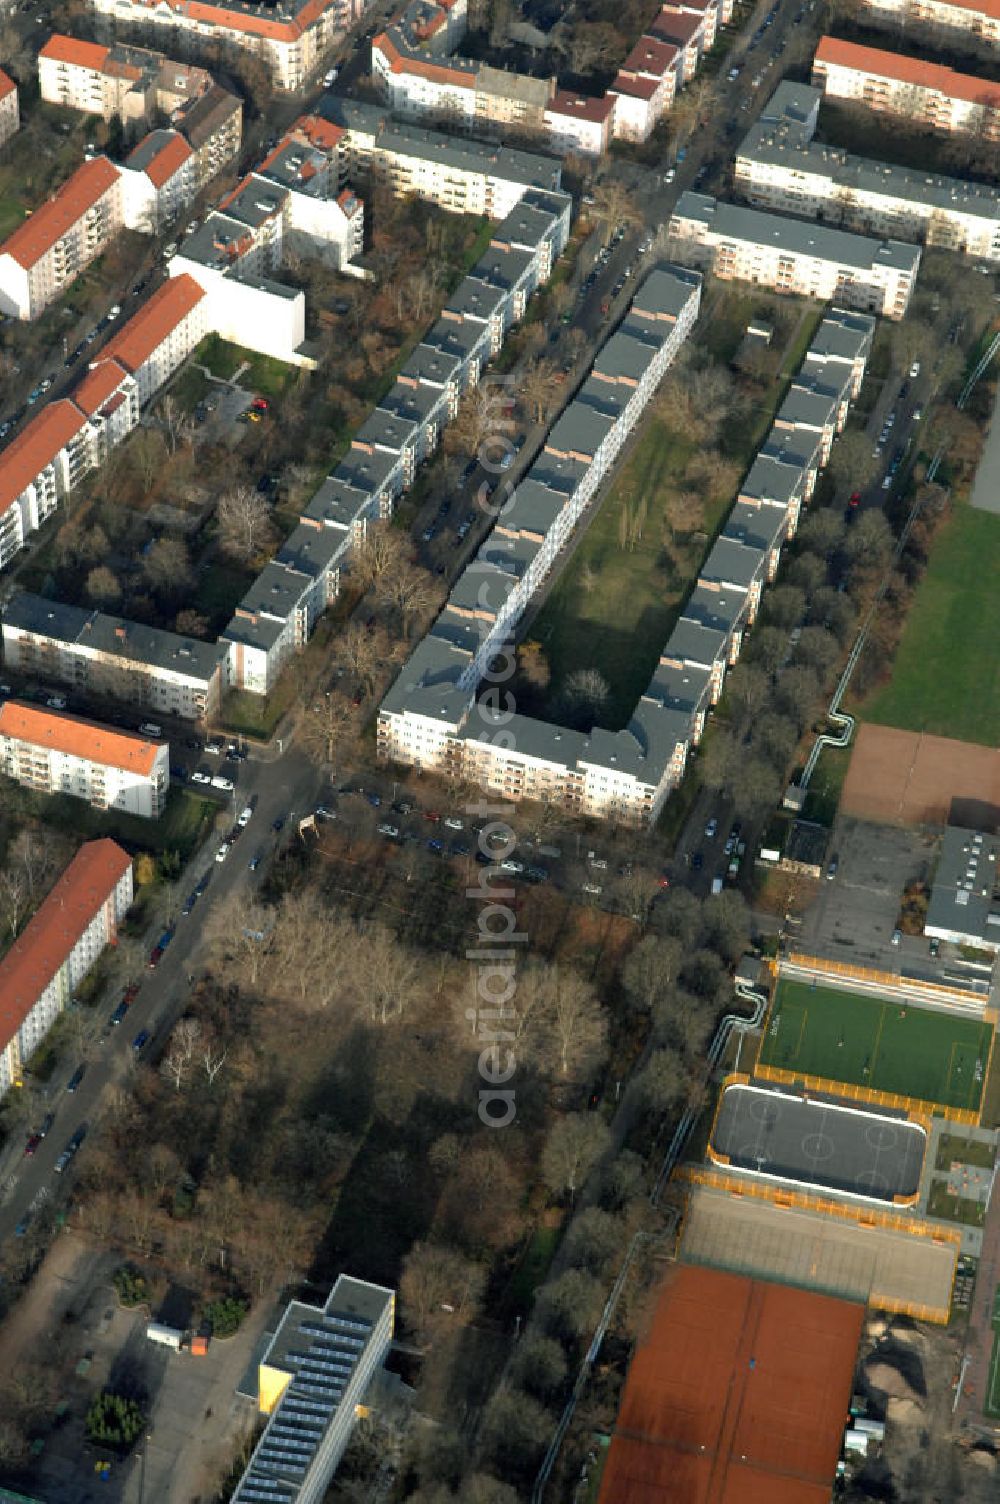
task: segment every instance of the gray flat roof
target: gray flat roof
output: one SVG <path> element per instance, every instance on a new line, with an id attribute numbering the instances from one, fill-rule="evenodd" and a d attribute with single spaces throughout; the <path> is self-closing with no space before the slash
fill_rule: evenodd
<path id="1" fill-rule="evenodd" d="M 420 425 L 416 418 L 396 416 L 380 407 L 372 410 L 364 422 L 356 431 L 352 439 L 352 450 L 360 449 L 369 444 L 394 454 L 400 453 L 408 446 L 416 443 Z"/>
<path id="2" fill-rule="evenodd" d="M 537 556 L 541 546 L 541 542 L 522 534 L 512 536 L 507 532 L 501 532 L 496 526 L 478 551 L 477 557 L 480 561 L 509 573 L 519 580 L 523 578 Z"/>
<path id="3" fill-rule="evenodd" d="M 279 184 L 254 173 L 225 205 L 225 214 L 256 229 L 280 213 L 287 198 L 287 189 Z"/>
<path id="4" fill-rule="evenodd" d="M 421 427 L 434 417 L 439 416 L 445 411 L 445 398 L 442 392 L 423 385 L 414 387 L 398 380 L 379 402 L 376 411 L 389 413 L 402 422 L 411 423 Z"/>
<path id="5" fill-rule="evenodd" d="M 492 243 L 495 247 L 504 245 L 535 250 L 549 237 L 562 216 L 556 206 L 544 207 L 526 199 L 521 201 L 494 232 Z"/>
<path id="6" fill-rule="evenodd" d="M 264 566 L 240 602 L 240 606 L 246 611 L 273 616 L 283 621 L 295 610 L 309 584 L 309 580 L 292 568 L 273 560 Z"/>
<path id="7" fill-rule="evenodd" d="M 822 434 L 818 430 L 796 426 L 789 428 L 772 427 L 766 440 L 758 454 L 758 461 L 775 461 L 787 471 L 794 471 L 803 477 L 805 472 L 819 468 L 819 454 L 823 440 Z M 754 484 L 775 477 L 776 473 L 764 466 L 754 479 Z M 774 496 L 762 496 L 761 501 L 776 501 Z M 752 495 L 745 486 L 740 489 L 743 496 Z M 798 489 L 796 483 L 791 495 Z"/>
<path id="8" fill-rule="evenodd" d="M 540 536 L 545 536 L 558 519 L 567 504 L 566 494 L 541 483 L 529 475 L 516 489 L 513 496 L 503 509 L 498 525 L 514 530 L 534 531 Z"/>
<path id="9" fill-rule="evenodd" d="M 287 538 L 276 555 L 277 562 L 315 579 L 326 570 L 348 546 L 349 540 L 346 530 L 325 526 L 314 526 L 301 522 Z"/>
<path id="10" fill-rule="evenodd" d="M 217 209 L 211 212 L 197 229 L 182 239 L 179 250 L 180 255 L 205 266 L 224 271 L 233 265 L 233 252 L 247 239 L 247 224 Z"/>
<path id="11" fill-rule="evenodd" d="M 679 199 L 674 212 L 679 218 L 704 223 L 716 236 L 751 244 L 767 245 L 783 251 L 814 257 L 839 265 L 865 270 L 882 267 L 914 274 L 920 262 L 920 248 L 895 240 L 881 240 L 777 213 L 724 202 L 688 190 Z"/>
<path id="12" fill-rule="evenodd" d="M 400 470 L 401 462 L 399 455 L 377 449 L 372 453 L 352 448 L 345 455 L 336 468 L 331 478 L 353 489 L 363 491 L 373 496 L 381 494 L 392 476 Z"/>
<path id="13" fill-rule="evenodd" d="M 316 196 L 327 197 L 330 184 L 328 168 L 329 159 L 326 153 L 300 140 L 289 140 L 277 148 L 266 165 L 258 166 L 256 176 L 266 180 L 273 180 L 284 188 Z"/>
<path id="14" fill-rule="evenodd" d="M 689 620 L 699 625 L 724 632 L 728 637 L 736 627 L 742 626 L 747 611 L 747 591 L 729 586 L 707 586 L 699 583 L 695 587 L 684 606 L 680 620 Z"/>
<path id="15" fill-rule="evenodd" d="M 506 306 L 509 298 L 509 290 L 473 276 L 466 276 L 445 305 L 445 313 L 455 314 L 462 320 L 472 320 L 476 322 L 488 322 Z"/>
<path id="16" fill-rule="evenodd" d="M 617 422 L 632 397 L 632 389 L 619 387 L 616 383 L 603 380 L 593 374 L 588 374 L 574 398 L 574 404 L 581 404 Z"/>
<path id="17" fill-rule="evenodd" d="M 247 616 L 236 612 L 232 617 L 221 637 L 221 641 L 238 643 L 267 652 L 272 648 L 282 635 L 286 628 L 286 621 L 269 615 Z"/>
<path id="18" fill-rule="evenodd" d="M 648 369 L 650 363 L 669 336 L 668 328 L 640 324 L 636 321 L 626 320 L 597 353 L 592 369 L 596 376 L 612 382 L 624 381 L 629 384 L 637 384 Z"/>
<path id="19" fill-rule="evenodd" d="M 587 456 L 589 461 L 618 419 L 611 412 L 598 410 L 593 404 L 575 400 L 567 406 L 550 431 L 545 443 L 545 453 Z"/>
<path id="20" fill-rule="evenodd" d="M 490 617 L 494 617 L 499 614 L 517 584 L 517 580 L 513 574 L 477 557 L 466 566 L 455 582 L 449 595 L 448 605 L 454 609 L 481 612 Z"/>
<path id="21" fill-rule="evenodd" d="M 473 700 L 473 691 L 458 689 L 458 679 L 470 665 L 471 654 L 432 632 L 416 645 L 381 704 L 380 710 L 387 714 L 410 713 L 438 720 L 447 725 L 461 727 Z"/>
<path id="22" fill-rule="evenodd" d="M 316 110 L 319 115 L 344 129 L 374 136 L 378 135 L 390 117 L 389 108 L 331 93 L 325 93 L 320 100 Z"/>
<path id="23" fill-rule="evenodd" d="M 569 767 L 574 767 L 589 742 L 584 733 L 560 727 L 552 723 L 519 714 L 508 717 L 482 702 L 478 702 L 462 734 L 463 740 L 474 743 L 481 741 L 494 743 L 501 726 L 511 746 L 526 757 L 554 762 Z"/>
<path id="24" fill-rule="evenodd" d="M 837 399 L 831 394 L 809 389 L 803 385 L 793 384 L 776 415 L 775 421 L 805 427 L 814 427 L 821 430 L 835 427 L 839 405 Z"/>
<path id="25" fill-rule="evenodd" d="M 534 270 L 534 253 L 516 248 L 508 249 L 492 244 L 475 264 L 470 273 L 472 277 L 509 291 L 517 286 Z"/>
<path id="26" fill-rule="evenodd" d="M 663 263 L 652 270 L 640 285 L 632 299 L 630 307 L 635 314 L 648 318 L 675 321 L 685 309 L 691 297 L 697 293 L 702 284 L 701 276 L 697 272 L 669 263 Z"/>
<path id="27" fill-rule="evenodd" d="M 663 650 L 662 658 L 673 658 L 679 661 L 704 666 L 711 666 L 725 659 L 727 654 L 727 632 L 720 627 L 704 624 L 688 617 L 681 617 L 675 625 Z"/>
<path id="28" fill-rule="evenodd" d="M 485 174 L 498 180 L 522 184 L 527 187 L 559 189 L 561 177 L 561 162 L 554 158 L 481 141 L 456 137 L 399 121 L 384 125 L 376 143 L 377 149 L 400 155 L 431 160 L 459 173 Z"/>
<path id="29" fill-rule="evenodd" d="M 683 712 L 690 716 L 707 707 L 711 688 L 711 670 L 701 666 L 689 665 L 678 667 L 661 660 L 642 696 L 646 701 L 654 701 L 663 708 Z"/>
<path id="30" fill-rule="evenodd" d="M 943 932 L 957 933 L 988 942 L 992 946 L 1000 946 L 1000 837 L 961 827 L 949 826 L 944 831 L 924 927 L 926 933 Z"/>
<path id="31" fill-rule="evenodd" d="M 473 356 L 482 358 L 488 355 L 490 343 L 488 334 L 484 326 L 478 323 L 465 323 L 460 320 L 440 318 L 424 336 L 422 344 L 457 358 L 464 367 Z"/>
<path id="32" fill-rule="evenodd" d="M 68 644 L 78 644 L 106 654 L 137 661 L 205 683 L 211 682 L 225 653 L 216 643 L 204 642 L 96 611 L 64 605 L 27 592 L 20 592 L 11 599 L 3 613 L 4 624 L 40 636 L 46 636 Z"/>
<path id="33" fill-rule="evenodd" d="M 806 473 L 805 466 L 789 457 L 787 461 L 762 452 L 758 455 L 741 485 L 739 494 L 773 503 L 785 508 L 802 493 Z"/>
<path id="34" fill-rule="evenodd" d="M 587 463 L 581 460 L 560 457 L 543 450 L 533 463 L 526 479 L 536 482 L 546 488 L 564 493 L 567 497 L 573 494 L 586 475 L 589 467 Z"/>
<path id="35" fill-rule="evenodd" d="M 410 355 L 398 374 L 400 378 L 406 377 L 420 384 L 443 388 L 457 381 L 462 367 L 462 361 L 458 356 L 436 348 L 422 341 Z"/>
<path id="36" fill-rule="evenodd" d="M 699 576 L 699 582 L 717 583 L 747 588 L 763 577 L 766 561 L 766 549 L 759 545 L 749 544 L 728 538 L 724 535 L 717 539 L 702 566 Z"/>
<path id="37" fill-rule="evenodd" d="M 302 513 L 303 517 L 329 526 L 336 531 L 349 527 L 364 516 L 371 503 L 370 492 L 350 485 L 345 480 L 335 475 L 325 479 Z"/>
<path id="38" fill-rule="evenodd" d="M 709 1146 L 733 1168 L 891 1204 L 895 1197 L 911 1198 L 918 1192 L 928 1133 L 923 1126 L 906 1118 L 885 1116 L 816 1096 L 805 1097 L 771 1088 L 738 1084 L 724 1090 Z"/>
<path id="39" fill-rule="evenodd" d="M 769 551 L 781 545 L 785 539 L 787 528 L 785 516 L 780 508 L 737 501 L 731 510 L 721 535 L 723 539 L 733 540 L 754 548 L 759 548 Z"/>

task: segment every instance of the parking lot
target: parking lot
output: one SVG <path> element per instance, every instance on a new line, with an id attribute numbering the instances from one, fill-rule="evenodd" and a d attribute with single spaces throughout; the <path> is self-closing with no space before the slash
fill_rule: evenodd
<path id="1" fill-rule="evenodd" d="M 821 881 L 817 896 L 794 935 L 796 947 L 810 954 L 861 965 L 874 964 L 895 970 L 902 959 L 927 958 L 927 942 L 921 937 L 905 937 L 897 947 L 892 944 L 903 891 L 908 882 L 929 877 L 933 852 L 933 837 L 917 831 L 866 823 L 842 816 L 836 823 L 830 850 L 837 862 L 835 879 Z"/>

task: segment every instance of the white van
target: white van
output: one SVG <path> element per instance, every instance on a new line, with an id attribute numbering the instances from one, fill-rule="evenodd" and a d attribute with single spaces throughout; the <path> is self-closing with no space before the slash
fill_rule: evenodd
<path id="1" fill-rule="evenodd" d="M 722 893 L 723 887 L 723 879 L 721 875 L 713 878 L 711 886 L 711 893 L 714 897 Z"/>
<path id="2" fill-rule="evenodd" d="M 150 722 L 145 722 L 140 725 L 139 729 L 140 733 L 146 736 L 154 738 L 159 738 L 162 734 L 162 729 L 160 725 Z"/>

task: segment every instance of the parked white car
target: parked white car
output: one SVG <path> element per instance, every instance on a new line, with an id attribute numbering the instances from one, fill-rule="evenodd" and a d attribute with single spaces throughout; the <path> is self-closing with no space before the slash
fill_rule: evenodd
<path id="1" fill-rule="evenodd" d="M 229 852 L 229 847 L 228 843 L 223 843 L 216 852 L 215 860 L 218 864 L 224 862 Z"/>
<path id="2" fill-rule="evenodd" d="M 253 815 L 253 806 L 247 805 L 242 810 L 237 820 L 237 824 L 241 827 L 246 827 Z"/>
<path id="3" fill-rule="evenodd" d="M 216 775 L 211 778 L 211 786 L 220 790 L 227 792 L 232 792 L 235 786 L 233 781 L 222 775 Z"/>

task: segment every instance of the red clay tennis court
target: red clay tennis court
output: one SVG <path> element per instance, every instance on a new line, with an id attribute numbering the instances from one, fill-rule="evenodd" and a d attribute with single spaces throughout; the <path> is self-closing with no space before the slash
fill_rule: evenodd
<path id="1" fill-rule="evenodd" d="M 864 1312 L 862 1304 L 700 1267 L 679 1265 L 667 1276 L 648 1336 L 633 1358 L 602 1482 L 601 1504 L 828 1504 L 840 1454 Z"/>

